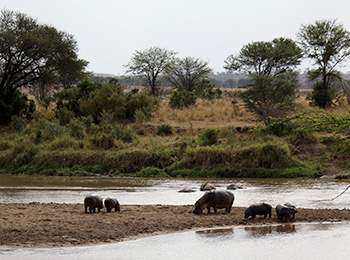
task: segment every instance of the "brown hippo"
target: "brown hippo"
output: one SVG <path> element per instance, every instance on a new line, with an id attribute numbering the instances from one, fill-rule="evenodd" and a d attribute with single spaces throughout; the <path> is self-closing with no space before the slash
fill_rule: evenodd
<path id="1" fill-rule="evenodd" d="M 226 191 L 209 191 L 211 192 L 206 192 L 195 204 L 195 208 L 193 211 L 194 214 L 197 214 L 202 213 L 203 209 L 207 208 L 208 212 L 209 215 L 210 212 L 210 207 L 213 207 L 215 213 L 217 213 L 217 209 L 224 208 L 226 212 L 230 212 L 234 199 L 234 195 L 232 192 Z"/>
<path id="2" fill-rule="evenodd" d="M 245 218 L 249 218 L 251 215 L 253 220 L 254 219 L 256 215 L 264 215 L 264 218 L 266 218 L 268 214 L 270 219 L 271 218 L 271 214 L 272 206 L 268 204 L 264 203 L 259 203 L 261 204 L 254 204 L 248 207 L 245 211 Z"/>
<path id="3" fill-rule="evenodd" d="M 85 213 L 89 213 L 87 211 L 88 206 L 89 208 L 89 212 L 92 213 L 92 212 L 95 213 L 95 209 L 97 208 L 99 213 L 102 208 L 103 208 L 103 200 L 100 196 L 96 195 L 87 195 L 84 200 L 85 212 Z"/>
<path id="4" fill-rule="evenodd" d="M 111 211 L 114 207 L 115 211 L 120 211 L 120 205 L 117 199 L 111 198 L 106 198 L 104 202 L 104 204 L 106 208 L 107 212 L 111 212 Z"/>
<path id="5" fill-rule="evenodd" d="M 292 215 L 294 219 L 295 212 L 296 213 L 298 212 L 295 206 L 290 205 L 290 204 L 286 206 L 286 205 L 287 204 L 283 205 L 280 204 L 276 206 L 276 212 L 278 219 L 282 220 L 284 219 L 289 221 L 290 220 Z"/>

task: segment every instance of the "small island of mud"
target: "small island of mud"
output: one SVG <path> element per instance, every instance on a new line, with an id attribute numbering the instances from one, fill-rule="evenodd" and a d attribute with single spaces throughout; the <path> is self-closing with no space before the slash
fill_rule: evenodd
<path id="1" fill-rule="evenodd" d="M 277 219 L 274 209 L 271 219 L 263 219 L 260 215 L 254 220 L 244 218 L 244 207 L 233 207 L 231 213 L 227 214 L 223 210 L 219 210 L 217 214 L 205 214 L 196 215 L 192 213 L 194 207 L 190 205 L 177 206 L 163 205 L 121 205 L 121 212 L 114 212 L 108 213 L 103 208 L 100 213 L 90 214 L 85 214 L 83 204 L 32 203 L 26 204 L 0 204 L 0 246 L 21 247 L 49 247 L 85 245 L 115 242 L 147 236 L 195 229 L 239 225 L 266 225 L 280 223 L 286 223 Z M 293 222 L 311 222 L 344 221 L 350 220 L 350 211 L 333 209 L 304 209 L 300 208 Z"/>

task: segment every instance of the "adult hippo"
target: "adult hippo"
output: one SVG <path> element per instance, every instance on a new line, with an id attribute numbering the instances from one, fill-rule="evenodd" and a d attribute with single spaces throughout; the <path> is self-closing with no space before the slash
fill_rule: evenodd
<path id="1" fill-rule="evenodd" d="M 215 213 L 217 213 L 217 209 L 224 208 L 226 212 L 230 212 L 231 210 L 232 205 L 234 201 L 234 195 L 232 192 L 228 191 L 209 191 L 211 192 L 206 192 L 195 204 L 195 208 L 193 211 L 194 215 L 195 214 L 203 213 L 202 212 L 206 207 L 208 211 L 208 215 L 210 212 L 210 207 L 213 207 Z"/>
<path id="2" fill-rule="evenodd" d="M 85 212 L 86 213 L 88 213 L 87 209 L 89 206 L 89 212 L 92 213 L 92 212 L 95 213 L 95 209 L 97 208 L 99 213 L 102 208 L 103 208 L 103 200 L 100 196 L 96 195 L 87 195 L 84 200 Z"/>
<path id="3" fill-rule="evenodd" d="M 271 214 L 272 206 L 268 204 L 264 203 L 259 203 L 261 204 L 254 204 L 248 207 L 245 211 L 245 218 L 249 218 L 251 215 L 252 219 L 254 219 L 256 215 L 264 215 L 264 218 L 266 218 L 268 214 L 270 219 L 271 218 Z"/>
<path id="4" fill-rule="evenodd" d="M 106 198 L 104 202 L 104 204 L 106 208 L 107 212 L 111 212 L 111 211 L 114 207 L 115 211 L 120 211 L 120 205 L 117 199 L 113 198 Z"/>
<path id="5" fill-rule="evenodd" d="M 292 216 L 294 220 L 294 217 L 295 213 L 299 212 L 298 211 L 295 206 L 289 205 L 287 204 L 283 205 L 280 204 L 276 206 L 276 212 L 278 219 L 282 220 L 284 219 L 289 221 L 290 219 L 291 221 L 291 216 Z"/>

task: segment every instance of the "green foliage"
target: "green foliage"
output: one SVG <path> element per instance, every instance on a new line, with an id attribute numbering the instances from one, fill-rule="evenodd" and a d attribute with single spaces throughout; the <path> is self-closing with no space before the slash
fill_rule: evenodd
<path id="1" fill-rule="evenodd" d="M 169 136 L 173 134 L 173 127 L 167 123 L 159 125 L 157 127 L 157 135 L 162 136 Z"/>
<path id="2" fill-rule="evenodd" d="M 79 119 L 74 118 L 69 122 L 68 127 L 70 128 L 71 132 L 71 136 L 74 137 L 78 139 L 83 139 L 85 136 L 85 125 L 83 121 Z"/>
<path id="3" fill-rule="evenodd" d="M 247 109 L 257 114 L 262 121 L 267 125 L 271 122 L 271 118 L 280 117 L 284 116 L 294 108 L 296 96 L 296 90 L 299 85 L 296 73 L 284 73 L 277 76 L 263 75 L 251 75 L 251 84 L 249 85 L 247 90 L 242 92 L 241 95 Z"/>
<path id="4" fill-rule="evenodd" d="M 140 93 L 139 92 L 137 93 L 130 93 L 126 98 L 126 116 L 129 120 L 134 121 L 136 112 L 139 111 L 138 113 L 142 112 L 145 117 L 146 121 L 150 119 L 153 112 L 158 109 L 159 105 L 159 100 L 153 96 L 151 96 L 144 92 Z"/>
<path id="5" fill-rule="evenodd" d="M 337 96 L 338 98 L 338 91 L 334 88 L 322 82 L 316 82 L 313 87 L 313 88 L 312 92 L 308 94 L 307 99 L 308 100 L 310 101 L 310 105 L 313 106 L 323 108 L 329 107 L 332 103 L 333 105 L 333 101 Z"/>
<path id="6" fill-rule="evenodd" d="M 204 146 L 209 146 L 217 143 L 218 137 L 220 133 L 220 130 L 216 128 L 207 128 L 200 133 L 198 139 L 199 137 L 199 143 Z"/>
<path id="7" fill-rule="evenodd" d="M 343 82 L 340 72 L 336 70 L 350 55 L 350 32 L 341 24 L 337 24 L 335 20 L 317 20 L 314 24 L 302 25 L 298 34 L 300 44 L 308 58 L 312 60 L 316 68 L 308 71 L 310 81 L 316 81 L 313 91 L 309 97 L 312 105 L 324 108 L 332 104 L 332 101 L 337 93 L 336 93 L 341 87 Z"/>
<path id="8" fill-rule="evenodd" d="M 183 91 L 174 91 L 172 95 L 170 96 L 169 105 L 171 108 L 175 108 L 179 109 L 188 107 L 196 104 L 196 97 L 193 92 L 190 92 L 185 90 Z"/>
<path id="9" fill-rule="evenodd" d="M 300 64 L 302 56 L 302 51 L 292 39 L 282 38 L 276 38 L 270 42 L 265 42 L 261 41 L 250 43 L 244 46 L 237 57 L 230 55 L 225 61 L 226 64 L 225 69 L 231 71 L 235 71 L 237 70 L 242 71 L 248 74 L 269 75 L 278 75 Z"/>
<path id="10" fill-rule="evenodd" d="M 21 93 L 16 89 L 10 89 L 6 90 L 2 89 L 0 85 L 0 124 L 6 124 L 10 122 L 12 117 L 15 116 L 21 117 L 30 120 L 32 116 L 35 111 L 35 105 L 33 100 L 29 100 L 27 96 Z M 1 72 L 1 67 L 0 70 Z"/>
<path id="11" fill-rule="evenodd" d="M 69 148 L 77 149 L 81 149 L 84 147 L 84 143 L 77 140 L 69 136 L 62 136 L 55 139 L 48 145 L 48 149 L 50 150 L 54 150 L 71 149 Z"/>
<path id="12" fill-rule="evenodd" d="M 164 171 L 158 168 L 154 167 L 144 167 L 139 171 L 135 174 L 139 177 L 169 177 Z"/>
<path id="13" fill-rule="evenodd" d="M 13 130 L 19 133 L 22 132 L 22 131 L 25 127 L 27 123 L 27 122 L 24 118 L 16 115 L 17 116 L 12 116 L 10 125 Z"/>
<path id="14" fill-rule="evenodd" d="M 72 118 L 74 118 L 75 114 L 72 110 L 70 110 L 66 107 L 62 107 L 57 111 L 57 115 L 60 125 L 65 126 L 67 126 Z"/>
<path id="15" fill-rule="evenodd" d="M 157 85 L 159 76 L 160 76 L 173 58 L 176 53 L 174 51 L 170 51 L 163 48 L 157 47 L 152 47 L 145 50 L 140 51 L 136 51 L 131 58 L 129 63 L 126 65 L 127 71 L 139 76 L 143 77 L 146 81 L 151 90 L 151 95 L 158 96 L 159 92 Z"/>
<path id="16" fill-rule="evenodd" d="M 222 92 L 220 88 L 215 88 L 214 90 L 215 84 L 214 82 L 212 85 L 208 79 L 201 79 L 203 80 L 199 81 L 195 87 L 195 88 L 194 92 L 196 96 L 203 99 L 207 99 L 211 100 L 213 99 L 222 98 Z"/>
<path id="17" fill-rule="evenodd" d="M 4 151 L 10 149 L 12 146 L 10 141 L 6 140 L 0 139 L 0 151 Z"/>

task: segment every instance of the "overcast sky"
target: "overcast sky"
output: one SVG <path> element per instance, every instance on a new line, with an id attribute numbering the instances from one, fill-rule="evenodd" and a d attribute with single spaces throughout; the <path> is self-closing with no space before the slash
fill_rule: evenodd
<path id="1" fill-rule="evenodd" d="M 27 13 L 41 23 L 49 24 L 60 30 L 65 31 L 73 35 L 79 46 L 79 57 L 90 62 L 87 70 L 99 73 L 107 73 L 121 75 L 125 73 L 123 65 L 128 63 L 135 50 L 142 50 L 150 47 L 157 46 L 176 51 L 180 57 L 190 56 L 204 60 L 209 62 L 209 66 L 217 72 L 223 72 L 224 60 L 231 54 L 237 55 L 243 45 L 255 41 L 270 41 L 277 37 L 288 37 L 296 40 L 296 35 L 302 24 L 309 24 L 321 19 L 336 19 L 350 31 L 350 0 L 344 0 L 239 0 L 128 0 L 93 0 L 1 0 L 1 8 Z M 350 62 L 341 70 L 350 72 Z"/>

